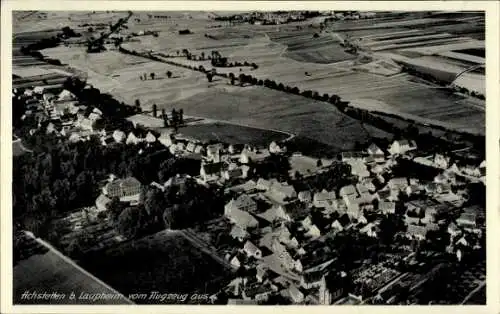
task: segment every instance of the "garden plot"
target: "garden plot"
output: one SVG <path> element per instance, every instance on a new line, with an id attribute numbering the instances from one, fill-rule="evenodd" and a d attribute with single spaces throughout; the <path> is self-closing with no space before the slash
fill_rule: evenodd
<path id="1" fill-rule="evenodd" d="M 162 293 L 205 293 L 212 294 L 217 292 L 221 286 L 221 282 L 227 278 L 228 273 L 222 266 L 193 246 L 183 237 L 175 232 L 163 231 L 152 235 L 125 243 L 116 248 L 97 253 L 83 262 L 85 267 L 121 292 L 126 295 L 143 293 L 148 296 L 153 290 Z M 134 300 L 140 304 L 159 304 L 160 300 L 152 300 L 147 298 Z M 164 300 L 165 304 L 169 303 L 168 299 Z"/>

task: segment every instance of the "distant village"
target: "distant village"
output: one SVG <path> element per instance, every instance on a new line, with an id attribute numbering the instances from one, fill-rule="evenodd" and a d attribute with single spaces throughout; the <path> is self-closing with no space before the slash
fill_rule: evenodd
<path id="1" fill-rule="evenodd" d="M 435 262 L 437 256 L 449 263 L 463 263 L 485 251 L 485 208 L 475 198 L 470 184 L 484 185 L 486 164 L 483 160 L 469 165 L 455 161 L 449 154 L 428 154 L 420 149 L 414 140 L 396 139 L 387 147 L 381 147 L 374 142 L 357 151 L 343 151 L 335 158 L 312 158 L 304 152 L 290 151 L 286 142 L 271 142 L 265 148 L 247 144 L 206 143 L 182 137 L 170 128 L 162 128 L 163 120 L 144 112 L 127 118 L 137 129 L 110 128 L 103 121 L 106 117 L 100 109 L 82 105 L 75 95 L 60 84 L 14 90 L 13 97 L 26 104 L 22 119 L 33 118 L 39 122 L 28 134 L 32 135 L 42 132 L 73 144 L 98 137 L 101 146 L 137 147 L 137 154 L 148 154 L 147 147 L 161 147 L 177 158 L 198 160 L 199 172 L 192 175 L 177 173 L 164 182 L 142 182 L 134 177 L 118 177 L 111 172 L 98 188 L 100 192 L 94 205 L 77 211 L 62 219 L 71 224 L 74 233 L 82 228 L 89 216 L 94 220 L 104 219 L 111 203 L 117 199 L 128 206 L 137 206 L 144 201 L 144 186 L 161 191 L 190 180 L 201 186 L 216 186 L 223 189 L 227 200 L 221 214 L 214 222 L 191 227 L 199 237 L 218 238 L 218 243 L 201 239 L 232 270 L 233 278 L 217 293 L 212 296 L 212 302 L 228 304 L 398 304 L 402 302 L 417 303 L 424 283 L 434 284 L 431 275 L 445 262 Z M 255 169 L 270 160 L 289 163 L 288 176 L 261 173 Z M 100 240 L 100 246 L 124 241 L 126 236 L 114 233 L 112 237 Z M 161 131 L 139 127 L 144 120 L 156 120 Z M 409 164 L 429 170 L 431 177 L 407 170 Z M 29 154 L 27 150 L 15 149 L 15 154 Z M 376 246 L 372 254 L 363 251 Z M 361 248 L 356 254 L 357 240 Z"/>

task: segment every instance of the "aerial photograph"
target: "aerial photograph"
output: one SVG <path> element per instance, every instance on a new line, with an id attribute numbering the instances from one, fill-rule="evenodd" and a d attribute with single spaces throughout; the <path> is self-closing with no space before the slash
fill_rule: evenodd
<path id="1" fill-rule="evenodd" d="M 485 11 L 293 11 L 12 11 L 12 189 L 13 305 L 121 305 L 486 305 Z"/>

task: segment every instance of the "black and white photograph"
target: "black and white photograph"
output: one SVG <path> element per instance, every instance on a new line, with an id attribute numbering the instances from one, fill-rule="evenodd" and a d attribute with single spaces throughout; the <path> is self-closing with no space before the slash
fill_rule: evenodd
<path id="1" fill-rule="evenodd" d="M 191 5 L 184 10 L 37 10 L 12 10 L 11 93 L 12 170 L 11 185 L 12 241 L 12 305 L 486 305 L 486 268 L 486 10 L 391 10 L 389 4 L 385 10 L 319 10 L 303 8 L 275 10 L 199 10 Z"/>

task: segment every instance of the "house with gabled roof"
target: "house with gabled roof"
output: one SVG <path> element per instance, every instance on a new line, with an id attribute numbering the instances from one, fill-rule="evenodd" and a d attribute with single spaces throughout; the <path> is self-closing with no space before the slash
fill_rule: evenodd
<path id="1" fill-rule="evenodd" d="M 367 149 L 367 153 L 370 155 L 384 155 L 384 153 L 381 148 L 380 148 L 374 143 L 372 143 Z"/>
<path id="2" fill-rule="evenodd" d="M 311 203 L 312 199 L 311 192 L 309 191 L 300 191 L 298 194 L 298 199 L 302 202 L 306 203 L 307 204 Z"/>
<path id="3" fill-rule="evenodd" d="M 269 190 L 269 191 L 276 199 L 283 200 L 288 199 L 292 199 L 297 197 L 297 194 L 293 186 L 286 183 L 274 182 L 271 186 Z"/>
<path id="4" fill-rule="evenodd" d="M 381 201 L 378 203 L 379 209 L 383 214 L 395 214 L 396 206 L 395 202 L 387 201 Z"/>
<path id="5" fill-rule="evenodd" d="M 259 217 L 271 223 L 279 221 L 291 221 L 290 217 L 286 212 L 283 206 L 281 205 L 275 205 L 270 208 L 263 213 L 256 215 Z"/>
<path id="6" fill-rule="evenodd" d="M 227 214 L 234 210 L 239 210 L 247 212 L 255 212 L 257 209 L 257 203 L 249 196 L 245 194 L 240 195 L 240 196 L 226 204 L 225 209 L 225 214 Z"/>
<path id="7" fill-rule="evenodd" d="M 245 229 L 238 225 L 234 225 L 231 230 L 230 233 L 231 237 L 241 242 L 248 238 L 249 234 L 248 233 Z"/>
<path id="8" fill-rule="evenodd" d="M 421 226 L 413 224 L 411 224 L 407 226 L 407 235 L 413 238 L 420 240 L 424 240 L 426 236 L 427 232 L 427 230 L 425 226 Z"/>
<path id="9" fill-rule="evenodd" d="M 339 192 L 339 197 L 343 197 L 341 198 L 348 196 L 348 197 L 353 196 L 357 196 L 357 192 L 355 187 L 353 185 L 349 185 L 341 188 Z"/>
<path id="10" fill-rule="evenodd" d="M 304 300 L 304 295 L 294 284 L 290 284 L 290 286 L 286 289 L 285 289 L 280 292 L 283 297 L 288 299 L 294 304 L 299 304 L 303 302 Z"/>
<path id="11" fill-rule="evenodd" d="M 342 162 L 358 162 L 356 161 L 363 162 L 364 160 L 364 156 L 362 152 L 356 152 L 349 151 L 345 152 L 342 152 L 341 154 L 341 158 Z"/>
<path id="12" fill-rule="evenodd" d="M 218 179 L 225 166 L 225 164 L 221 162 L 217 162 L 219 163 L 202 163 L 200 171 L 200 175 L 204 182 L 214 181 Z"/>
<path id="13" fill-rule="evenodd" d="M 343 229 L 344 229 L 342 225 L 339 221 L 338 219 L 334 221 L 333 221 L 330 227 L 333 232 L 336 233 L 343 231 Z"/>
<path id="14" fill-rule="evenodd" d="M 256 258 L 257 259 L 263 258 L 262 257 L 262 253 L 260 249 L 251 242 L 247 240 L 243 248 L 243 250 L 247 255 L 247 256 Z"/>
<path id="15" fill-rule="evenodd" d="M 410 151 L 416 150 L 417 148 L 415 141 L 411 140 L 396 140 L 389 146 L 388 150 L 391 155 L 395 155 L 400 154 L 398 155 L 404 154 Z"/>
<path id="16" fill-rule="evenodd" d="M 361 232 L 359 233 L 365 234 L 370 237 L 377 237 L 379 230 L 378 226 L 374 223 L 369 223 L 358 231 Z"/>
<path id="17" fill-rule="evenodd" d="M 333 201 L 337 200 L 336 199 L 336 196 L 334 191 L 327 191 L 323 189 L 321 192 L 318 192 L 314 194 L 313 201 L 313 205 L 318 208 L 322 208 L 327 207 L 332 205 Z"/>
<path id="18" fill-rule="evenodd" d="M 159 142 L 163 145 L 167 147 L 169 147 L 176 144 L 176 141 L 173 135 L 174 134 L 163 132 L 158 139 Z"/>
<path id="19" fill-rule="evenodd" d="M 279 182 L 275 179 L 266 180 L 262 178 L 259 178 L 257 181 L 257 189 L 265 191 L 268 191 L 274 183 L 275 183 Z"/>

